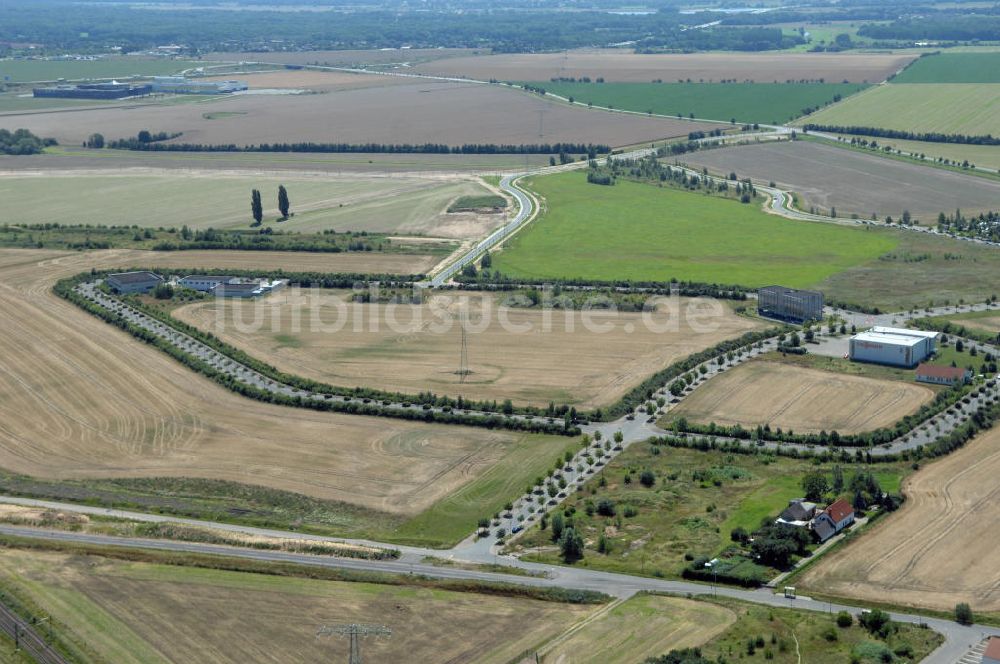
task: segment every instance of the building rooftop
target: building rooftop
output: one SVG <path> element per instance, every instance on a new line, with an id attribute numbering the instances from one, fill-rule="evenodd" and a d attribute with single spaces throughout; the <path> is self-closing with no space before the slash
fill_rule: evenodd
<path id="1" fill-rule="evenodd" d="M 259 283 L 240 283 L 234 284 L 220 283 L 215 290 L 217 292 L 251 292 L 262 289 Z"/>
<path id="2" fill-rule="evenodd" d="M 898 335 L 897 334 L 874 332 L 863 332 L 852 337 L 852 340 L 875 343 L 902 346 L 916 346 L 922 342 L 923 338 L 919 337 Z"/>
<path id="3" fill-rule="evenodd" d="M 788 294 L 805 294 L 822 296 L 823 292 L 808 290 L 798 289 L 776 285 L 772 285 L 759 288 L 758 291 L 779 291 Z"/>
<path id="4" fill-rule="evenodd" d="M 921 363 L 916 370 L 917 375 L 937 378 L 958 380 L 964 378 L 967 372 L 966 368 L 956 367 L 944 366 Z"/>
<path id="5" fill-rule="evenodd" d="M 991 636 L 984 653 L 984 657 L 997 660 L 1000 660 L 1000 637 L 995 636 Z"/>
<path id="6" fill-rule="evenodd" d="M 909 329 L 875 326 L 868 331 L 876 333 L 922 338 L 938 338 L 939 332 Z"/>
<path id="7" fill-rule="evenodd" d="M 230 275 L 188 275 L 182 278 L 182 280 L 207 281 L 216 281 L 220 283 L 226 282 L 236 278 Z"/>
<path id="8" fill-rule="evenodd" d="M 114 279 L 119 283 L 125 284 L 138 283 L 150 280 L 162 281 L 162 277 L 152 272 L 146 271 L 136 271 L 132 272 L 116 273 L 108 275 L 109 279 Z"/>
<path id="9" fill-rule="evenodd" d="M 838 499 L 823 511 L 829 515 L 834 522 L 838 523 L 855 512 L 853 508 L 845 499 Z"/>

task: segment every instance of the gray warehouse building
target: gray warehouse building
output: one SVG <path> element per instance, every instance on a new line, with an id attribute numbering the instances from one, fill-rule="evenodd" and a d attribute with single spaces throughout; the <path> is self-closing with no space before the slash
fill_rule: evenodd
<path id="1" fill-rule="evenodd" d="M 128 83 L 109 82 L 111 83 L 83 83 L 76 85 L 67 84 L 33 89 L 33 96 L 37 98 L 57 98 L 110 100 L 149 95 L 153 90 L 152 86 L 148 84 L 133 85 Z"/>
<path id="2" fill-rule="evenodd" d="M 870 330 L 853 336 L 850 340 L 850 360 L 902 367 L 914 367 L 935 352 L 937 339 L 939 335 L 935 332 L 885 327 L 875 327 Z"/>
<path id="3" fill-rule="evenodd" d="M 135 272 L 116 273 L 108 275 L 106 282 L 111 289 L 120 294 L 141 293 L 146 293 L 152 290 L 164 281 L 162 277 L 152 272 L 144 271 L 137 271 Z"/>
<path id="4" fill-rule="evenodd" d="M 768 286 L 758 289 L 758 311 L 762 316 L 801 323 L 812 320 L 821 320 L 823 316 L 824 297 L 822 292 L 795 289 L 779 286 Z"/>

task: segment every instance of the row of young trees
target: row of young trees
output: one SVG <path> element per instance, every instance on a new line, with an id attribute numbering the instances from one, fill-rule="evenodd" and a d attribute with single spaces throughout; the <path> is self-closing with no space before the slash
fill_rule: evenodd
<path id="1" fill-rule="evenodd" d="M 804 131 L 815 131 L 876 137 L 903 140 L 974 145 L 1000 145 L 1000 139 L 989 134 L 983 135 L 950 134 L 939 132 L 927 132 L 923 133 L 904 130 L 898 130 L 876 127 L 831 125 L 810 123 L 803 126 Z"/>

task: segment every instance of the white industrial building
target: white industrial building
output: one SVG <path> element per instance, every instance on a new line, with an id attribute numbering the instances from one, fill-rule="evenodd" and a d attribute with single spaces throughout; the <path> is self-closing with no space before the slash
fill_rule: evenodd
<path id="1" fill-rule="evenodd" d="M 237 277 L 225 275 L 188 275 L 178 280 L 178 284 L 183 287 L 202 292 L 210 292 L 220 284 L 229 284 L 238 282 Z"/>
<path id="2" fill-rule="evenodd" d="M 937 339 L 940 334 L 936 332 L 877 326 L 868 331 L 857 334 L 850 339 L 850 360 L 902 367 L 914 367 L 935 352 Z"/>

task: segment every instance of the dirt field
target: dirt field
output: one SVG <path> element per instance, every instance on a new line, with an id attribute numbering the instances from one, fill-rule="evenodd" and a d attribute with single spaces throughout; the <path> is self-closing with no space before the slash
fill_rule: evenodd
<path id="1" fill-rule="evenodd" d="M 1000 314 L 993 316 L 981 316 L 965 317 L 959 316 L 951 318 L 954 322 L 967 328 L 994 333 L 1000 332 Z"/>
<path id="2" fill-rule="evenodd" d="M 0 120 L 0 127 L 25 127 L 38 135 L 57 138 L 62 144 L 79 145 L 92 133 L 99 132 L 109 139 L 136 135 L 141 129 L 184 133 L 173 142 L 240 145 L 277 142 L 434 143 L 457 145 L 468 143 L 525 144 L 543 142 L 588 142 L 620 146 L 677 136 L 708 127 L 697 123 L 593 111 L 552 103 L 535 96 L 496 86 L 417 81 L 407 85 L 389 85 L 321 94 L 287 95 L 236 95 L 210 102 L 109 108 L 38 114 L 5 115 Z M 540 131 L 539 111 L 544 112 Z"/>
<path id="3" fill-rule="evenodd" d="M 674 597 L 648 596 L 639 595 L 603 614 L 558 641 L 542 658 L 543 664 L 631 664 L 678 649 L 701 646 L 720 634 L 737 620 L 735 612 L 721 606 Z"/>
<path id="4" fill-rule="evenodd" d="M 92 267 L 119 264 L 123 252 L 72 254 L 25 250 L 1 250 L 0 263 L 0 357 L 4 358 L 0 381 L 0 468 L 46 478 L 129 477 L 165 476 L 222 479 L 267 486 L 403 514 L 417 513 L 493 466 L 525 437 L 517 434 L 289 409 L 240 398 L 51 293 L 52 282 Z M 558 454 L 566 440 L 531 437 L 541 456 Z"/>
<path id="5" fill-rule="evenodd" d="M 825 593 L 866 600 L 951 611 L 957 602 L 967 602 L 977 611 L 1000 611 L 1000 549 L 991 533 L 1000 521 L 1000 487 L 996 482 L 1000 469 L 1000 428 L 994 428 L 959 450 L 915 473 L 903 485 L 907 499 L 900 511 L 848 546 L 836 550 L 807 571 L 796 585 Z"/>
<path id="6" fill-rule="evenodd" d="M 307 252 L 214 251 L 204 250 L 165 252 L 132 250 L 117 252 L 113 265 L 117 267 L 135 266 L 140 267 L 246 269 L 335 272 L 351 273 L 424 274 L 439 261 L 439 257 L 425 254 L 389 254 L 373 252 L 317 253 Z"/>
<path id="7" fill-rule="evenodd" d="M 874 211 L 882 220 L 887 214 L 898 219 L 905 208 L 926 225 L 934 225 L 940 211 L 952 213 L 956 207 L 968 213 L 995 209 L 1000 193 L 1000 181 L 986 179 L 900 161 L 835 146 L 806 141 L 766 143 L 711 150 L 685 156 L 684 161 L 720 173 L 734 171 L 741 177 L 750 177 L 765 184 L 770 181 L 799 195 L 801 207 L 815 206 L 824 212 L 835 206 L 840 217 L 855 213 L 868 219 Z"/>
<path id="8" fill-rule="evenodd" d="M 311 174 L 321 173 L 339 175 L 352 172 L 391 174 L 424 173 L 428 172 L 497 174 L 501 171 L 518 171 L 549 164 L 548 155 L 495 155 L 356 153 L 182 153 L 99 151 L 60 145 L 53 153 L 25 156 L 0 156 L 0 171 L 64 171 L 149 168 L 179 170 L 216 170 L 250 172 L 254 174 L 287 172 Z"/>
<path id="9" fill-rule="evenodd" d="M 266 73 L 242 74 L 235 73 L 204 77 L 198 80 L 239 80 L 248 83 L 251 89 L 269 88 L 274 89 L 306 89 L 316 91 L 325 91 L 344 90 L 412 83 L 407 78 L 374 74 L 370 75 L 354 74 L 346 72 L 306 70 L 283 70 Z"/>
<path id="10" fill-rule="evenodd" d="M 92 171 L 59 172 L 33 171 L 0 172 L 0 198 L 7 200 L 8 219 L 28 224 L 47 223 L 109 225 L 136 225 L 144 227 L 177 227 L 183 223 L 192 228 L 247 229 L 251 220 L 248 198 L 253 187 L 262 191 L 265 221 L 270 224 L 279 217 L 276 192 L 282 183 L 287 187 L 295 216 L 275 228 L 292 232 L 355 231 L 463 239 L 481 238 L 503 223 L 503 215 L 470 213 L 448 214 L 447 207 L 459 197 L 491 194 L 478 178 L 470 175 L 390 177 L 375 173 L 331 176 L 326 174 L 274 174 L 200 169 L 188 171 L 146 169 L 130 171 L 100 169 Z"/>
<path id="11" fill-rule="evenodd" d="M 325 291 L 308 292 L 289 290 L 258 302 L 203 302 L 177 309 L 174 316 L 211 332 L 286 371 L 338 385 L 363 386 L 410 393 L 428 391 L 476 399 L 511 399 L 518 404 L 546 405 L 550 400 L 586 408 L 607 404 L 655 371 L 685 356 L 760 325 L 725 308 L 719 317 L 710 319 L 719 329 L 695 334 L 689 322 L 681 320 L 677 331 L 655 332 L 643 324 L 642 314 L 593 312 L 593 322 L 614 328 L 605 334 L 586 330 L 581 313 L 499 307 L 496 298 L 472 293 L 439 295 L 423 305 L 344 305 L 341 292 Z M 462 384 L 459 375 L 462 309 L 467 313 L 469 375 Z M 666 321 L 669 313 L 664 310 L 652 317 L 658 324 Z M 690 302 L 681 300 L 681 314 Z M 696 305 L 695 311 L 709 311 Z"/>
<path id="12" fill-rule="evenodd" d="M 218 52 L 203 56 L 206 61 L 229 62 L 263 62 L 283 64 L 317 64 L 329 66 L 380 65 L 396 63 L 418 62 L 441 58 L 477 55 L 480 51 L 476 49 L 450 48 L 440 49 L 393 49 L 283 52 L 270 53 L 252 52 Z"/>
<path id="13" fill-rule="evenodd" d="M 346 661 L 349 645 L 345 638 L 317 638 L 319 626 L 361 622 L 387 625 L 392 631 L 391 638 L 365 639 L 362 652 L 368 662 L 466 663 L 505 664 L 513 657 L 568 628 L 597 607 L 467 593 L 372 584 L 314 580 L 110 560 L 97 557 L 5 550 L 0 556 L 0 574 L 71 632 L 74 642 L 84 643 L 104 661 L 122 664 L 285 662 Z"/>
<path id="14" fill-rule="evenodd" d="M 845 375 L 763 361 L 755 361 L 740 366 L 714 379 L 695 391 L 670 413 L 671 418 L 685 417 L 696 423 L 727 425 L 740 424 L 749 428 L 765 424 L 801 433 L 835 430 L 844 434 L 865 432 L 889 425 L 933 398 L 934 392 L 930 388 L 916 384 Z"/>
<path id="15" fill-rule="evenodd" d="M 735 78 L 739 81 L 772 82 L 823 78 L 828 82 L 878 83 L 910 62 L 915 56 L 888 54 L 811 54 L 807 53 L 757 54 L 741 53 L 738 58 L 728 53 L 641 55 L 613 50 L 609 51 L 579 51 L 549 54 L 512 54 L 444 59 L 419 65 L 413 68 L 415 72 L 487 80 L 492 77 L 502 80 L 547 81 L 554 77 L 603 77 L 610 82 L 649 82 L 655 79 L 672 82 L 682 79 L 713 81 Z"/>

